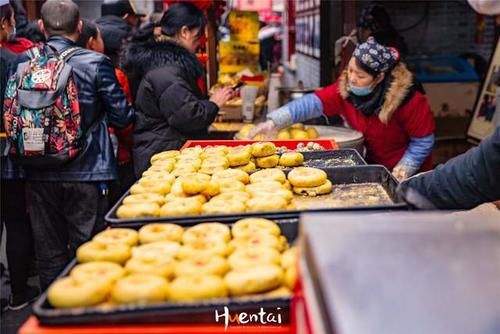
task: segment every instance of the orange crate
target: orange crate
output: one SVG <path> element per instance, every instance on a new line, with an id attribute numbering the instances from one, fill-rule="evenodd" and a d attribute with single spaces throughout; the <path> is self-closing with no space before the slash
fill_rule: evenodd
<path id="1" fill-rule="evenodd" d="M 266 142 L 272 142 L 278 147 L 284 146 L 294 151 L 299 143 L 308 143 L 310 142 L 317 143 L 322 146 L 326 150 L 333 150 L 338 149 L 338 146 L 334 140 L 326 139 L 297 140 L 292 139 L 288 140 L 266 140 Z M 250 140 L 188 140 L 182 147 L 182 149 L 190 147 L 201 146 L 201 147 L 214 146 L 233 146 L 246 145 L 262 141 Z"/>

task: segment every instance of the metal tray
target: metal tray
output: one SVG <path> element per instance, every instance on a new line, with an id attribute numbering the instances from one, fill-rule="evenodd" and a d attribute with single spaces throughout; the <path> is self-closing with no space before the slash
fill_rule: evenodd
<path id="1" fill-rule="evenodd" d="M 224 326 L 223 316 L 217 323 L 215 319 L 216 310 L 220 316 L 224 311 L 224 307 L 228 306 L 231 316 L 241 312 L 256 313 L 262 308 L 268 313 L 272 312 L 276 317 L 280 314 L 283 325 L 290 322 L 290 297 L 280 297 L 266 298 L 258 295 L 245 297 L 215 299 L 203 302 L 179 303 L 168 302 L 154 305 L 123 305 L 107 309 L 98 308 L 56 309 L 49 304 L 46 290 L 33 306 L 33 313 L 42 325 L 91 325 L 135 323 L 193 323 L 194 318 L 197 323 L 214 324 L 220 324 Z M 274 220 L 281 228 L 281 233 L 292 244 L 298 236 L 298 218 Z M 66 276 L 77 263 L 75 258 L 63 271 L 58 278 Z M 234 217 L 225 223 L 229 225 L 240 219 Z M 253 217 L 270 218 L 264 214 L 259 215 L 254 213 Z M 187 226 L 196 225 L 194 221 L 182 225 Z M 219 220 L 205 220 L 209 222 L 219 222 Z M 135 226 L 140 228 L 144 224 Z"/>
<path id="2" fill-rule="evenodd" d="M 351 167 L 336 167 L 322 168 L 327 174 L 328 178 L 333 184 L 374 183 L 381 184 L 391 199 L 393 203 L 384 205 L 372 205 L 329 208 L 318 208 L 303 210 L 288 210 L 261 212 L 244 212 L 236 214 L 221 214 L 207 215 L 141 218 L 133 219 L 120 219 L 116 217 L 116 212 L 122 201 L 129 194 L 128 190 L 123 196 L 110 210 L 107 214 L 105 218 L 108 224 L 115 227 L 130 227 L 132 228 L 144 225 L 145 223 L 160 222 L 168 222 L 180 224 L 179 225 L 200 223 L 208 221 L 230 222 L 238 218 L 252 217 L 263 213 L 268 219 L 278 219 L 297 218 L 301 212 L 312 212 L 358 210 L 400 210 L 408 208 L 406 204 L 401 197 L 397 195 L 396 190 L 398 182 L 384 166 L 380 165 L 363 165 Z"/>
<path id="3" fill-rule="evenodd" d="M 340 149 L 336 150 L 322 151 L 302 152 L 304 159 L 304 166 L 311 167 L 319 168 L 340 167 L 347 167 L 363 165 L 367 165 L 367 163 L 355 149 Z"/>

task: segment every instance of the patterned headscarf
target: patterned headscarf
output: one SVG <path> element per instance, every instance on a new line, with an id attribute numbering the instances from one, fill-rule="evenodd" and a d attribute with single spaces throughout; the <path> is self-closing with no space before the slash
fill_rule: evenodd
<path id="1" fill-rule="evenodd" d="M 353 54 L 356 59 L 372 71 L 378 74 L 379 73 L 385 72 L 393 68 L 398 62 L 400 57 L 399 52 L 395 48 L 387 47 L 377 43 L 373 37 L 369 37 L 367 41 L 357 46 Z"/>

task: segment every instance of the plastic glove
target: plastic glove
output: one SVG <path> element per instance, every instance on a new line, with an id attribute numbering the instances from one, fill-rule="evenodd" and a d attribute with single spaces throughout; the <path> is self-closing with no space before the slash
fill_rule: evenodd
<path id="1" fill-rule="evenodd" d="M 272 139 L 276 133 L 277 131 L 276 127 L 273 121 L 271 120 L 267 120 L 267 121 L 260 123 L 253 129 L 249 132 L 248 139 L 252 139 L 259 134 L 263 134 L 266 139 Z"/>
<path id="2" fill-rule="evenodd" d="M 399 181 L 402 181 L 406 179 L 411 176 L 412 173 L 403 165 L 397 164 L 392 171 L 392 175 Z"/>

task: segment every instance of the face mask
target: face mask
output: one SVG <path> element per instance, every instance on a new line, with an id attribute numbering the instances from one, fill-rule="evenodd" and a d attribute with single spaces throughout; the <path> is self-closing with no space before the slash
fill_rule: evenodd
<path id="1" fill-rule="evenodd" d="M 357 96 L 366 96 L 372 93 L 373 89 L 373 88 L 369 86 L 365 87 L 359 87 L 349 84 L 350 92 Z"/>

